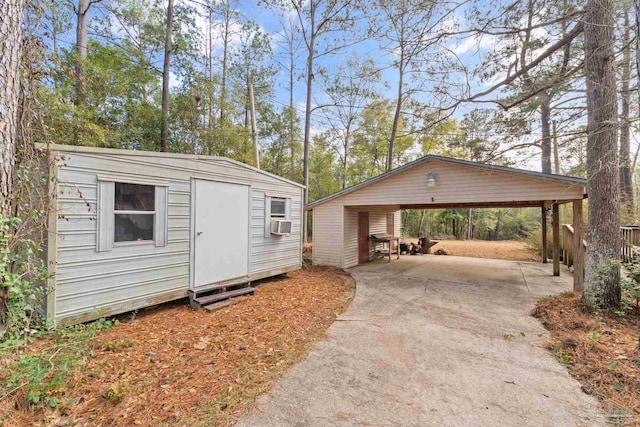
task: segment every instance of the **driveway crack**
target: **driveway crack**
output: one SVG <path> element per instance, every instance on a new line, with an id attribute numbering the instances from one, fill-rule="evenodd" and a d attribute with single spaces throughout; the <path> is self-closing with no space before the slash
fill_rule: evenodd
<path id="1" fill-rule="evenodd" d="M 528 293 L 531 293 L 531 291 L 528 285 L 528 283 L 526 277 L 524 273 L 520 262 L 517 262 L 517 264 L 521 273 L 523 280 L 527 289 Z"/>
<path id="2" fill-rule="evenodd" d="M 412 279 L 416 279 L 421 281 L 425 280 L 424 281 L 423 287 L 422 285 L 423 290 L 421 295 L 415 298 L 413 298 L 407 301 L 402 302 L 399 306 L 394 309 L 390 316 L 395 316 L 399 310 L 403 309 L 406 306 L 412 304 L 417 301 L 421 299 L 426 295 L 427 289 L 428 284 L 430 279 L 422 279 L 415 277 L 404 275 L 401 276 L 406 277 Z"/>

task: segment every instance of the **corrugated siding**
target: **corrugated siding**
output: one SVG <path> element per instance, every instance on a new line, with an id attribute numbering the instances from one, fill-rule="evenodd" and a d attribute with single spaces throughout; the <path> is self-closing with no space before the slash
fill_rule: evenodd
<path id="1" fill-rule="evenodd" d="M 109 308 L 117 306 L 120 312 L 142 307 L 155 299 L 161 300 L 163 295 L 187 294 L 190 280 L 190 252 L 191 178 L 209 179 L 252 185 L 252 204 L 250 273 L 256 274 L 287 267 L 301 266 L 300 229 L 302 192 L 300 188 L 261 173 L 224 160 L 184 159 L 106 154 L 62 152 L 57 189 L 58 221 L 55 311 L 56 321 L 94 312 L 98 318 L 102 312 L 113 314 Z M 98 174 L 120 174 L 124 181 L 135 178 L 168 183 L 168 241 L 164 248 L 149 244 L 115 247 L 109 252 L 96 252 L 97 220 L 96 222 Z M 291 236 L 264 238 L 264 197 L 265 193 L 291 198 L 293 227 Z"/>
<path id="2" fill-rule="evenodd" d="M 379 206 L 378 207 L 364 208 L 344 207 L 344 231 L 343 235 L 344 241 L 344 245 L 343 268 L 349 268 L 358 265 L 358 211 L 369 211 L 369 234 L 386 233 L 386 215 L 391 212 L 395 212 L 396 218 L 395 229 L 400 230 L 400 211 L 394 206 L 387 207 Z"/>
<path id="3" fill-rule="evenodd" d="M 326 265 L 342 268 L 343 232 L 343 206 L 331 203 L 328 203 L 313 210 L 313 261 L 315 265 Z"/>
<path id="4" fill-rule="evenodd" d="M 401 210 L 397 210 L 394 214 L 394 235 L 397 237 L 402 237 L 402 212 Z"/>
<path id="5" fill-rule="evenodd" d="M 254 187 L 252 191 L 251 214 L 251 245 L 250 274 L 261 276 L 271 271 L 301 265 L 301 229 L 302 207 L 302 191 L 298 188 L 292 187 L 297 193 L 288 193 L 287 196 L 291 198 L 292 233 L 288 236 L 275 236 L 265 237 L 265 221 L 264 217 L 265 211 L 265 204 L 264 200 L 266 192 L 271 193 L 268 189 Z"/>
<path id="6" fill-rule="evenodd" d="M 390 211 L 389 208 L 383 207 L 374 207 L 369 210 L 369 234 L 387 234 L 387 215 Z M 384 244 L 380 243 L 375 245 L 370 245 L 370 259 L 373 259 L 373 252 L 378 249 L 383 249 Z"/>
<path id="7" fill-rule="evenodd" d="M 518 176 L 511 174 L 446 163 L 435 160 L 431 160 L 406 171 L 392 176 L 330 202 L 353 206 L 392 204 L 423 204 L 500 202 L 581 199 L 583 187 L 579 184 L 563 184 L 546 180 Z M 428 171 L 435 173 L 436 187 L 426 187 Z"/>
<path id="8" fill-rule="evenodd" d="M 386 216 L 387 214 L 387 210 L 379 208 L 376 208 L 369 210 L 369 234 L 386 234 L 387 230 L 387 220 Z"/>
<path id="9" fill-rule="evenodd" d="M 344 212 L 344 231 L 343 235 L 344 239 L 344 249 L 343 268 L 349 268 L 358 265 L 358 209 L 345 207 Z"/>

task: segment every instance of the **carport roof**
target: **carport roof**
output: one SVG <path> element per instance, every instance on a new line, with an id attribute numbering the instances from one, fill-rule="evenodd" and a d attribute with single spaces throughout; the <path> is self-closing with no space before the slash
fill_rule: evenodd
<path id="1" fill-rule="evenodd" d="M 486 164 L 470 161 L 435 155 L 427 155 L 425 156 L 377 176 L 366 180 L 360 183 L 312 202 L 305 205 L 305 210 L 311 209 L 317 206 L 361 189 L 389 177 L 408 170 L 429 161 L 437 161 L 482 169 L 507 173 L 536 179 L 545 180 L 568 184 L 578 184 L 586 186 L 586 179 L 562 175 L 550 174 L 522 169 L 495 165 Z"/>

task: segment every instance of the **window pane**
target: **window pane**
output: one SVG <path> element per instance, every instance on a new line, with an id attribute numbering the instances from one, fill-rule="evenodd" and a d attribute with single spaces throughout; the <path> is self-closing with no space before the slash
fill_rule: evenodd
<path id="1" fill-rule="evenodd" d="M 115 201 L 114 210 L 155 211 L 155 186 L 146 185 L 119 183 L 115 183 Z"/>
<path id="2" fill-rule="evenodd" d="M 115 230 L 114 241 L 118 242 L 154 240 L 154 214 L 115 214 Z"/>
<path id="3" fill-rule="evenodd" d="M 286 204 L 285 200 L 284 199 L 280 199 L 272 198 L 271 203 L 271 215 L 274 216 L 285 216 Z"/>

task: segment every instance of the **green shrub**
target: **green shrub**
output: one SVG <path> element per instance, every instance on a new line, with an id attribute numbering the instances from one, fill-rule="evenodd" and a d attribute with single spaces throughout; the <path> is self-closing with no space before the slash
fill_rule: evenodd
<path id="1" fill-rule="evenodd" d="M 55 340 L 53 344 L 44 348 L 35 354 L 29 353 L 23 354 L 13 361 L 2 367 L 9 373 L 4 385 L 0 389 L 0 400 L 10 396 L 18 399 L 16 404 L 24 404 L 32 410 L 42 409 L 46 407 L 57 407 L 64 399 L 67 387 L 67 380 L 83 365 L 86 358 L 91 355 L 93 343 L 92 339 L 96 332 L 107 329 L 118 323 L 117 320 L 100 319 L 95 322 L 61 328 L 55 332 Z M 8 355 L 12 350 L 5 349 L 0 354 L 3 360 L 9 360 Z"/>
<path id="2" fill-rule="evenodd" d="M 7 218 L 0 216 L 0 294 L 5 301 L 5 311 L 0 314 L 0 347 L 6 347 L 26 343 L 31 333 L 42 327 L 44 319 L 37 311 L 43 307 L 47 296 L 46 279 L 49 277 L 45 262 L 38 256 L 40 249 L 34 241 L 24 238 L 17 238 L 11 233 L 20 227 L 21 220 L 17 218 Z"/>
<path id="3" fill-rule="evenodd" d="M 640 264 L 635 264 L 630 267 L 629 272 L 629 278 L 632 280 L 622 280 L 620 284 L 623 292 L 630 298 L 636 301 L 636 308 L 639 308 L 640 304 Z"/>

